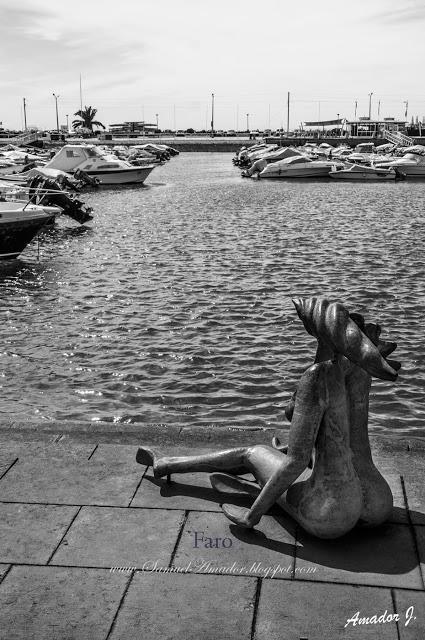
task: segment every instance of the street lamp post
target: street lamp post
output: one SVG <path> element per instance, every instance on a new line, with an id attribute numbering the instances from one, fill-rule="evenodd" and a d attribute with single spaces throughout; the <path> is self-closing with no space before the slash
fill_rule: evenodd
<path id="1" fill-rule="evenodd" d="M 338 130 L 340 125 L 339 121 L 339 117 L 340 115 L 338 112 L 337 114 L 337 118 L 338 124 L 337 122 Z M 340 132 L 339 133 L 340 135 Z"/>
<path id="2" fill-rule="evenodd" d="M 26 99 L 24 96 L 23 101 L 23 107 L 24 121 L 24 125 L 25 131 L 27 130 L 27 126 L 26 109 Z"/>
<path id="3" fill-rule="evenodd" d="M 58 99 L 60 96 L 54 93 L 52 94 L 55 99 L 56 113 L 57 133 L 58 132 L 59 134 L 59 126 L 58 109 Z"/>
<path id="4" fill-rule="evenodd" d="M 368 94 L 369 96 L 369 120 L 371 120 L 371 103 L 373 92 L 372 92 Z"/>
<path id="5" fill-rule="evenodd" d="M 211 96 L 211 137 L 214 137 L 214 93 L 212 93 Z"/>
<path id="6" fill-rule="evenodd" d="M 67 127 L 67 133 L 69 133 L 69 114 L 66 114 L 66 118 L 67 122 L 66 121 Z"/>
<path id="7" fill-rule="evenodd" d="M 248 134 L 250 130 L 249 127 L 249 115 L 251 114 L 247 113 L 246 115 L 247 123 L 247 130 Z"/>
<path id="8" fill-rule="evenodd" d="M 158 113 L 154 114 L 156 115 L 156 126 L 158 132 L 159 126 L 159 122 L 158 118 L 159 114 Z"/>

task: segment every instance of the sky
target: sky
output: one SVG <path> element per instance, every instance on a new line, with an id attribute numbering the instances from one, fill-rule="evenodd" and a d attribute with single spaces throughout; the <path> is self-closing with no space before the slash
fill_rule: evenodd
<path id="1" fill-rule="evenodd" d="M 425 87 L 422 76 L 425 53 L 425 0 L 419 0 L 194 0 L 74 0 L 68 3 L 54 0 L 0 0 L 0 120 L 5 128 L 21 129 L 23 124 L 22 99 L 27 98 L 27 124 L 50 129 L 56 128 L 55 100 L 52 94 L 58 95 L 59 122 L 64 125 L 80 107 L 79 79 L 81 72 L 83 105 L 98 108 L 97 118 L 105 124 L 142 120 L 155 124 L 158 113 L 159 127 L 164 129 L 209 128 L 211 119 L 211 94 L 214 93 L 214 129 L 247 129 L 257 129 L 286 127 L 287 95 L 290 91 L 290 126 L 295 129 L 301 121 L 342 117 L 353 118 L 357 101 L 357 116 L 368 116 L 370 92 L 372 96 L 372 118 L 377 116 L 380 101 L 380 117 L 404 118 L 407 100 L 408 118 L 425 115 Z"/>

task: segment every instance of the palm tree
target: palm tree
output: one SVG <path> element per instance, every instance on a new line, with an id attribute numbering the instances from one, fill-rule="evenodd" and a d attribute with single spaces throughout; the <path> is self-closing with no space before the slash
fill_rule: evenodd
<path id="1" fill-rule="evenodd" d="M 81 119 L 79 120 L 75 120 L 71 123 L 74 129 L 83 128 L 87 129 L 91 132 L 93 132 L 93 127 L 96 126 L 105 129 L 105 126 L 101 122 L 94 119 L 97 113 L 97 109 L 85 106 L 84 109 L 78 111 L 73 114 Z"/>

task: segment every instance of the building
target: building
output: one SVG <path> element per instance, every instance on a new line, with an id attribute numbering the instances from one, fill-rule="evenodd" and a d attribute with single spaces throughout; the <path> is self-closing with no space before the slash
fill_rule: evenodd
<path id="1" fill-rule="evenodd" d="M 109 126 L 109 132 L 115 137 L 132 137 L 143 136 L 151 132 L 157 132 L 157 124 L 146 123 L 142 121 L 130 121 L 125 123 L 111 124 Z"/>

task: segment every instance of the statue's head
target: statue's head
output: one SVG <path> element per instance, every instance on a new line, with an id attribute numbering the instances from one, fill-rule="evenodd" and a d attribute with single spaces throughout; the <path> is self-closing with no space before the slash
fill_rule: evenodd
<path id="1" fill-rule="evenodd" d="M 376 324 L 365 324 L 363 317 L 359 314 L 350 314 L 343 304 L 320 298 L 312 297 L 310 298 L 298 298 L 293 300 L 296 310 L 308 333 L 329 347 L 332 351 L 345 357 L 353 363 L 359 366 L 372 376 L 382 379 L 394 381 L 397 377 L 397 371 L 400 365 L 394 361 L 387 361 L 385 357 L 396 348 L 396 344 L 380 340 L 380 327 Z"/>

